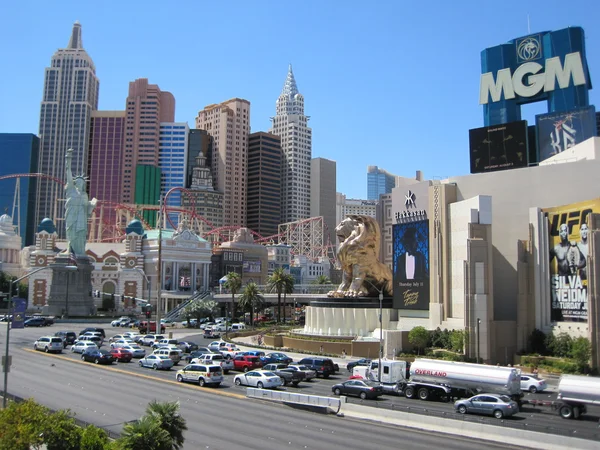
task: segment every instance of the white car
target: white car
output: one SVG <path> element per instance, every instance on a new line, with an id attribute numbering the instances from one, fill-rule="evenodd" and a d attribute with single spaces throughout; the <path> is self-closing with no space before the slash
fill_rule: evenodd
<path id="1" fill-rule="evenodd" d="M 109 342 L 114 342 L 118 340 L 125 339 L 132 339 L 128 336 L 126 335 L 129 333 L 124 333 L 126 334 L 117 334 L 109 338 Z"/>
<path id="2" fill-rule="evenodd" d="M 192 359 L 189 363 L 196 364 L 216 364 L 221 366 L 223 373 L 228 374 L 230 370 L 234 370 L 234 364 L 232 359 L 226 359 L 222 354 L 218 353 L 211 353 L 209 354 L 203 354 L 201 357 Z"/>
<path id="3" fill-rule="evenodd" d="M 95 349 L 99 348 L 94 342 L 88 341 L 76 341 L 71 347 L 71 352 L 76 353 L 82 353 L 88 349 Z"/>
<path id="4" fill-rule="evenodd" d="M 255 370 L 234 376 L 234 382 L 236 386 L 244 385 L 254 387 L 261 389 L 266 388 L 275 388 L 282 385 L 283 381 L 279 376 L 272 372 Z"/>
<path id="5" fill-rule="evenodd" d="M 122 347 L 128 345 L 132 345 L 136 343 L 133 340 L 129 339 L 120 339 L 111 343 L 110 346 L 111 348 L 115 348 Z"/>
<path id="6" fill-rule="evenodd" d="M 118 319 L 111 321 L 111 326 L 116 327 L 117 327 L 123 326 L 123 322 L 124 323 L 128 324 L 129 323 L 131 319 L 130 318 L 126 316 L 123 316 Z"/>
<path id="7" fill-rule="evenodd" d="M 142 338 L 140 342 L 142 345 L 151 346 L 156 342 L 161 340 L 165 338 L 166 337 L 162 335 L 158 335 L 148 334 Z"/>
<path id="8" fill-rule="evenodd" d="M 305 381 L 309 381 L 316 377 L 316 371 L 313 370 L 303 365 L 296 365 L 292 364 L 287 366 L 287 369 L 290 369 L 296 371 L 303 372 L 305 375 Z"/>
<path id="9" fill-rule="evenodd" d="M 241 353 L 241 351 L 238 347 L 232 346 L 221 346 L 218 351 L 227 359 L 231 359 L 235 357 L 239 353 Z"/>
<path id="10" fill-rule="evenodd" d="M 136 358 L 143 358 L 146 354 L 146 350 L 137 344 L 128 344 L 130 345 L 125 345 L 121 347 L 122 349 L 132 353 L 133 357 Z"/>
<path id="11" fill-rule="evenodd" d="M 538 379 L 533 376 L 527 375 L 521 375 L 521 390 L 529 391 L 531 393 L 541 392 L 547 389 L 547 382 L 543 379 Z"/>
<path id="12" fill-rule="evenodd" d="M 44 336 L 39 338 L 35 341 L 33 346 L 34 350 L 43 351 L 47 353 L 52 352 L 61 353 L 64 348 L 63 342 L 61 337 L 53 336 Z"/>
<path id="13" fill-rule="evenodd" d="M 156 340 L 152 346 L 156 349 L 156 348 L 169 346 L 171 345 L 177 347 L 178 341 L 177 339 L 170 338 L 167 338 L 157 341 Z"/>
<path id="14" fill-rule="evenodd" d="M 137 338 L 143 336 L 136 332 L 126 332 L 122 334 L 122 338 L 134 340 Z"/>
<path id="15" fill-rule="evenodd" d="M 215 351 L 220 351 L 220 349 L 226 345 L 226 342 L 224 341 L 212 341 L 207 347 L 212 350 Z"/>

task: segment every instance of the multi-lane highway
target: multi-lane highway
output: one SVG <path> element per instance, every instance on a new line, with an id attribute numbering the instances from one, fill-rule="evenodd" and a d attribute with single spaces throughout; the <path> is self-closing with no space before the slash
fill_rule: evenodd
<path id="1" fill-rule="evenodd" d="M 464 440 L 413 431 L 297 410 L 279 405 L 245 399 L 245 388 L 235 386 L 232 381 L 233 373 L 227 376 L 223 386 L 217 389 L 178 384 L 175 380 L 175 370 L 163 372 L 140 368 L 136 363 L 121 363 L 106 367 L 81 362 L 79 355 L 68 352 L 55 356 L 31 351 L 33 341 L 40 335 L 60 330 L 56 325 L 51 328 L 15 330 L 11 333 L 11 350 L 13 362 L 9 378 L 9 392 L 20 397 L 31 397 L 54 409 L 68 408 L 81 419 L 119 433 L 124 423 L 139 418 L 150 400 L 180 400 L 183 415 L 188 421 L 189 430 L 186 434 L 186 448 L 253 448 L 258 440 L 263 448 L 299 447 L 306 448 L 352 448 L 363 447 L 365 443 L 387 447 L 396 446 L 399 441 L 410 439 L 412 448 L 429 447 L 443 444 L 444 448 L 453 448 L 454 443 L 462 448 L 479 447 L 480 443 L 471 439 Z M 542 414 L 527 408 L 516 419 L 545 427 L 563 426 L 576 427 L 588 432 L 597 431 L 597 418 L 588 417 L 582 421 L 564 421 L 549 410 Z M 394 404 L 445 412 L 452 417 L 452 404 L 412 401 L 399 397 L 385 396 L 380 400 L 365 403 L 385 407 Z M 298 388 L 288 387 L 292 391 L 331 396 L 331 385 L 348 377 L 343 366 L 340 373 L 329 380 L 319 379 L 313 382 L 300 384 Z M 122 330 L 105 327 L 108 335 L 115 334 Z M 77 331 L 84 326 L 74 325 L 66 327 Z M 202 339 L 195 336 L 194 341 L 201 343 Z M 0 337 L 4 335 L 5 328 L 1 327 Z M 496 448 L 507 448 L 501 445 Z"/>

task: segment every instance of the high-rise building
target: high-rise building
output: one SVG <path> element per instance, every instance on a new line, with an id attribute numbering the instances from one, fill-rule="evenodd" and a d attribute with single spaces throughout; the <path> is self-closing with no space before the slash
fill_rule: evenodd
<path id="1" fill-rule="evenodd" d="M 194 164 L 192 168 L 192 174 L 191 181 L 186 194 L 182 196 L 181 201 L 182 207 L 187 210 L 192 210 L 200 217 L 199 222 L 200 229 L 197 231 L 201 234 L 212 229 L 223 227 L 223 193 L 219 192 L 214 189 L 213 180 L 210 168 L 206 166 L 207 159 L 204 153 L 200 152 L 197 156 Z"/>
<path id="2" fill-rule="evenodd" d="M 96 198 L 101 201 L 100 206 L 99 218 L 103 232 L 101 238 L 113 236 L 117 218 L 115 205 L 121 201 L 122 178 L 122 166 L 124 150 L 125 128 L 125 111 L 93 111 L 91 116 L 89 150 L 89 198 Z"/>
<path id="3" fill-rule="evenodd" d="M 74 175 L 87 175 L 89 139 L 89 128 L 92 111 L 97 109 L 98 103 L 99 81 L 96 76 L 94 63 L 82 45 L 81 25 L 75 21 L 67 48 L 57 50 L 52 57 L 50 67 L 46 68 L 43 95 L 41 106 L 39 134 L 40 140 L 38 171 L 56 179 L 65 180 L 65 155 L 67 149 L 73 148 L 72 169 Z M 40 178 L 37 183 L 36 208 L 34 223 L 39 224 L 43 218 L 49 217 L 55 221 L 59 235 L 64 238 L 64 222 L 58 219 L 64 217 L 63 186 L 50 178 Z"/>
<path id="4" fill-rule="evenodd" d="M 17 231 L 23 244 L 29 246 L 35 242 L 34 235 L 36 230 L 35 215 L 35 202 L 37 178 L 24 177 L 0 179 L 0 216 L 6 210 L 12 216 L 13 222 L 18 227 Z M 0 133 L 0 154 L 4 156 L 0 169 L 0 177 L 19 174 L 38 173 L 38 164 L 40 140 L 36 135 L 28 133 Z M 15 191 L 18 187 L 18 202 L 14 204 L 16 210 L 12 209 L 15 198 Z"/>
<path id="5" fill-rule="evenodd" d="M 187 123 L 165 122 L 160 124 L 160 140 L 159 167 L 161 170 L 161 194 L 165 200 L 165 206 L 180 209 L 181 205 L 181 191 L 178 190 L 173 192 L 166 198 L 166 194 L 173 188 L 181 188 L 185 187 L 187 168 L 187 161 L 188 139 L 189 128 Z M 176 229 L 178 223 L 179 212 L 168 212 L 168 223 Z"/>
<path id="6" fill-rule="evenodd" d="M 185 187 L 188 188 L 191 186 L 194 168 L 197 166 L 197 162 L 196 158 L 200 155 L 204 155 L 205 161 L 203 167 L 210 169 L 210 166 L 206 166 L 206 161 L 212 161 L 212 138 L 206 130 L 194 129 L 190 129 L 188 136 L 187 168 Z M 211 177 L 211 189 L 212 187 L 212 174 Z"/>
<path id="7" fill-rule="evenodd" d="M 325 245 L 327 245 L 327 239 L 329 239 L 329 244 L 335 246 L 336 242 L 335 229 L 337 225 L 336 218 L 336 162 L 321 157 L 311 159 L 311 192 L 310 213 L 311 217 L 322 216 L 326 228 L 324 232 Z"/>
<path id="8" fill-rule="evenodd" d="M 346 195 L 338 192 L 336 195 L 336 222 L 339 223 L 349 215 L 365 215 L 371 217 L 376 218 L 376 210 L 378 202 L 379 201 L 359 199 L 352 199 L 346 198 Z"/>
<path id="9" fill-rule="evenodd" d="M 368 166 L 367 171 L 367 200 L 378 200 L 380 195 L 390 193 L 395 186 L 395 180 L 396 176 L 376 166 Z"/>
<path id="10" fill-rule="evenodd" d="M 282 192 L 282 222 L 286 223 L 304 219 L 310 217 L 310 202 L 312 139 L 312 131 L 308 126 L 309 117 L 304 114 L 304 97 L 299 93 L 292 69 L 290 64 L 283 90 L 276 102 L 276 115 L 272 119 L 272 127 L 270 132 L 281 137 L 282 159 L 282 178 L 281 182 Z"/>
<path id="11" fill-rule="evenodd" d="M 160 139 L 160 122 L 174 122 L 175 108 L 175 100 L 171 92 L 161 91 L 157 85 L 149 84 L 147 79 L 141 78 L 129 83 L 129 92 L 126 102 L 126 126 L 125 149 L 122 180 L 122 202 L 127 203 L 134 203 L 136 197 L 151 199 L 143 193 L 135 193 L 135 187 L 140 186 L 143 190 L 144 186 L 136 182 L 137 165 L 158 167 L 159 163 Z"/>
<path id="12" fill-rule="evenodd" d="M 249 135 L 248 164 L 247 217 L 247 227 L 265 237 L 276 235 L 281 219 L 281 150 L 280 137 L 269 133 L 257 132 Z"/>
<path id="13" fill-rule="evenodd" d="M 211 166 L 215 189 L 224 194 L 224 226 L 236 226 L 245 227 L 247 214 L 246 204 L 247 192 L 247 167 L 248 137 L 250 130 L 250 102 L 244 99 L 234 98 L 222 103 L 207 106 L 199 112 L 196 118 L 196 128 L 205 130 L 213 137 L 213 148 Z"/>

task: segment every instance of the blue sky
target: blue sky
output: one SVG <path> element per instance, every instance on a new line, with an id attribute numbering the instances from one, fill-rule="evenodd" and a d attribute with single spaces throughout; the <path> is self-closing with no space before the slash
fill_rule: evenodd
<path id="1" fill-rule="evenodd" d="M 204 106 L 238 96 L 251 102 L 251 131 L 267 131 L 290 62 L 293 68 L 313 133 L 313 156 L 337 161 L 337 190 L 352 198 L 366 198 L 366 166 L 374 164 L 396 175 L 413 176 L 416 170 L 423 170 L 426 178 L 468 174 L 468 129 L 483 126 L 482 108 L 478 103 L 481 50 L 528 34 L 528 14 L 531 33 L 581 25 L 586 32 L 587 57 L 593 84 L 600 71 L 600 2 L 596 0 L 544 1 L 451 1 L 410 2 L 401 0 L 377 1 L 305 0 L 301 2 L 266 0 L 216 2 L 182 1 L 111 2 L 23 1 L 4 4 L 0 18 L 0 46 L 3 62 L 0 72 L 0 132 L 38 132 L 39 111 L 45 70 L 55 49 L 66 47 L 74 20 L 82 23 L 84 46 L 94 60 L 100 83 L 99 110 L 124 110 L 129 81 L 144 77 L 176 96 L 176 119 L 194 125 L 195 116 Z M 531 122 L 535 114 L 546 112 L 544 103 L 525 107 L 523 116 Z M 590 102 L 600 107 L 598 87 L 590 93 Z"/>

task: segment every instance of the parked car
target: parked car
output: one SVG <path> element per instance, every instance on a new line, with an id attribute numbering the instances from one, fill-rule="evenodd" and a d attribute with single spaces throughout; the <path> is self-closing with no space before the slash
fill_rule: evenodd
<path id="1" fill-rule="evenodd" d="M 277 363 L 290 364 L 293 362 L 293 359 L 285 354 L 280 352 L 271 352 L 273 353 L 268 353 L 265 355 L 263 360 L 265 364 Z"/>
<path id="2" fill-rule="evenodd" d="M 154 350 L 153 354 L 157 356 L 166 356 L 172 360 L 175 366 L 181 361 L 181 357 L 182 353 L 181 350 L 176 347 L 170 348 L 168 347 L 158 348 L 158 349 Z"/>
<path id="3" fill-rule="evenodd" d="M 100 349 L 88 348 L 82 354 L 81 359 L 85 361 L 92 362 L 96 364 L 112 364 L 114 360 L 114 357 L 110 351 L 104 349 Z"/>
<path id="4" fill-rule="evenodd" d="M 147 334 L 138 342 L 142 345 L 151 346 L 157 341 L 164 339 L 164 336 L 162 335 Z"/>
<path id="5" fill-rule="evenodd" d="M 353 372 L 354 367 L 359 366 L 370 366 L 372 359 L 363 358 L 358 360 L 348 362 L 347 367 L 348 372 Z"/>
<path id="6" fill-rule="evenodd" d="M 224 379 L 221 366 L 214 364 L 189 364 L 177 372 L 176 378 L 178 382 L 188 381 L 197 382 L 201 386 L 208 384 L 218 387 Z"/>
<path id="7" fill-rule="evenodd" d="M 213 351 L 220 351 L 221 347 L 224 347 L 226 343 L 225 341 L 214 341 L 209 344 L 208 343 L 208 348 L 212 350 Z"/>
<path id="8" fill-rule="evenodd" d="M 177 346 L 178 342 L 180 342 L 176 339 L 168 338 L 164 338 L 157 341 L 155 340 L 152 346 L 155 350 L 156 349 L 160 347 L 168 346 L 170 345 Z"/>
<path id="9" fill-rule="evenodd" d="M 306 381 L 310 381 L 315 378 L 317 377 L 316 371 L 313 370 L 303 365 L 292 364 L 287 366 L 287 369 L 290 370 L 297 371 L 301 372 L 305 374 L 305 379 Z"/>
<path id="10" fill-rule="evenodd" d="M 209 339 L 220 338 L 221 336 L 221 334 L 217 331 L 216 331 L 211 328 L 206 328 L 205 327 L 203 336 L 205 339 Z"/>
<path id="11" fill-rule="evenodd" d="M 243 385 L 254 387 L 261 389 L 266 388 L 276 388 L 282 385 L 283 381 L 279 376 L 272 372 L 256 370 L 255 371 L 251 371 L 241 374 L 236 375 L 233 380 L 236 386 Z"/>
<path id="12" fill-rule="evenodd" d="M 93 335 L 89 335 L 87 336 L 79 336 L 77 341 L 76 342 L 86 341 L 93 342 L 99 349 L 102 345 L 102 338 L 99 336 Z"/>
<path id="13" fill-rule="evenodd" d="M 95 327 L 88 327 L 86 328 L 85 328 L 81 331 L 79 333 L 80 336 L 86 333 L 91 331 L 94 332 L 99 332 L 104 340 L 107 337 L 103 328 Z"/>
<path id="14" fill-rule="evenodd" d="M 43 351 L 47 353 L 52 352 L 61 353 L 64 348 L 63 341 L 61 337 L 53 336 L 44 336 L 39 338 L 35 341 L 33 346 L 34 350 Z"/>
<path id="15" fill-rule="evenodd" d="M 500 419 L 513 415 L 519 412 L 518 404 L 509 397 L 504 395 L 488 394 L 480 394 L 467 399 L 462 399 L 455 402 L 454 407 L 456 412 L 463 414 L 470 413 L 486 415 L 493 415 L 495 418 Z"/>
<path id="16" fill-rule="evenodd" d="M 135 344 L 135 343 L 133 340 L 129 339 L 120 339 L 111 343 L 110 346 L 112 348 L 116 348 L 123 347 L 123 346 Z"/>
<path id="17" fill-rule="evenodd" d="M 89 348 L 99 348 L 94 342 L 88 341 L 78 341 L 76 342 L 71 347 L 71 352 L 74 353 L 82 353 Z"/>
<path id="18" fill-rule="evenodd" d="M 120 348 L 123 350 L 130 352 L 134 358 L 143 358 L 146 354 L 146 350 L 137 344 L 129 344 L 131 345 L 126 345 Z"/>
<path id="19" fill-rule="evenodd" d="M 323 378 L 327 378 L 335 373 L 334 365 L 332 360 L 328 358 L 312 358 L 310 357 L 301 359 L 297 364 L 306 366 L 310 369 L 316 371 L 317 377 L 322 376 Z"/>
<path id="20" fill-rule="evenodd" d="M 547 389 L 547 382 L 543 379 L 539 379 L 533 376 L 529 375 L 521 375 L 521 390 L 528 391 L 532 393 L 541 392 Z"/>
<path id="21" fill-rule="evenodd" d="M 293 370 L 288 368 L 286 364 L 272 363 L 263 366 L 263 370 L 269 371 L 274 373 L 282 379 L 284 387 L 290 384 L 297 386 L 301 381 L 305 379 L 305 374 L 302 372 Z"/>
<path id="22" fill-rule="evenodd" d="M 234 370 L 242 371 L 247 372 L 251 370 L 262 368 L 263 364 L 258 356 L 239 355 L 234 357 L 233 358 Z"/>
<path id="23" fill-rule="evenodd" d="M 63 339 L 63 346 L 65 349 L 68 345 L 72 345 L 77 339 L 77 335 L 75 332 L 71 331 L 59 331 L 54 334 L 54 335 Z"/>
<path id="24" fill-rule="evenodd" d="M 127 316 L 122 316 L 121 318 L 111 321 L 111 326 L 115 327 L 119 327 L 128 326 L 132 319 L 133 318 L 131 318 Z"/>
<path id="25" fill-rule="evenodd" d="M 117 348 L 112 348 L 110 351 L 116 361 L 121 362 L 129 362 L 132 360 L 133 356 L 132 352 L 129 351 L 121 347 Z"/>
<path id="26" fill-rule="evenodd" d="M 215 353 L 207 347 L 200 347 L 196 350 L 195 350 L 184 356 L 184 359 L 188 362 L 189 362 L 195 358 L 200 358 L 202 355 L 207 354 L 211 354 Z"/>
<path id="27" fill-rule="evenodd" d="M 131 332 L 126 332 L 121 335 L 123 338 L 130 339 L 134 340 L 134 341 L 138 338 L 143 338 L 143 335 L 140 334 L 136 332 L 133 332 L 129 331 Z"/>
<path id="28" fill-rule="evenodd" d="M 110 343 L 123 339 L 133 339 L 127 334 L 129 333 L 125 333 L 123 334 L 117 334 L 109 338 L 108 341 Z"/>
<path id="29" fill-rule="evenodd" d="M 47 322 L 45 318 L 38 317 L 34 317 L 24 321 L 24 327 L 40 327 L 47 326 Z"/>
<path id="30" fill-rule="evenodd" d="M 237 347 L 233 345 L 226 345 L 221 347 L 220 346 L 219 352 L 227 359 L 231 359 L 238 355 L 238 353 L 241 353 L 241 350 Z"/>
<path id="31" fill-rule="evenodd" d="M 185 353 L 190 353 L 193 351 L 198 350 L 199 346 L 195 343 L 190 341 L 181 341 L 176 345 Z"/>
<path id="32" fill-rule="evenodd" d="M 228 374 L 230 370 L 233 370 L 234 366 L 233 361 L 225 358 L 222 354 L 218 353 L 213 353 L 211 354 L 205 354 L 198 358 L 192 360 L 191 363 L 212 364 L 217 364 L 221 366 L 225 374 Z"/>
<path id="33" fill-rule="evenodd" d="M 358 379 L 352 379 L 332 386 L 332 392 L 336 395 L 348 395 L 357 396 L 363 399 L 374 399 L 384 394 L 383 387 L 378 383 L 370 381 Z"/>
<path id="34" fill-rule="evenodd" d="M 165 370 L 169 370 L 173 367 L 174 363 L 168 356 L 162 355 L 157 355 L 151 354 L 139 360 L 139 367 L 146 367 L 151 368 L 155 370 L 161 369 Z"/>
<path id="35" fill-rule="evenodd" d="M 154 333 L 157 331 L 156 322 L 157 321 L 140 321 L 138 327 L 139 333 L 142 334 L 150 333 Z M 160 333 L 164 333 L 166 328 L 164 324 L 160 324 Z"/>
<path id="36" fill-rule="evenodd" d="M 264 364 L 265 351 L 256 350 L 253 350 L 249 351 L 244 351 L 237 355 L 241 355 L 258 356 Z"/>

